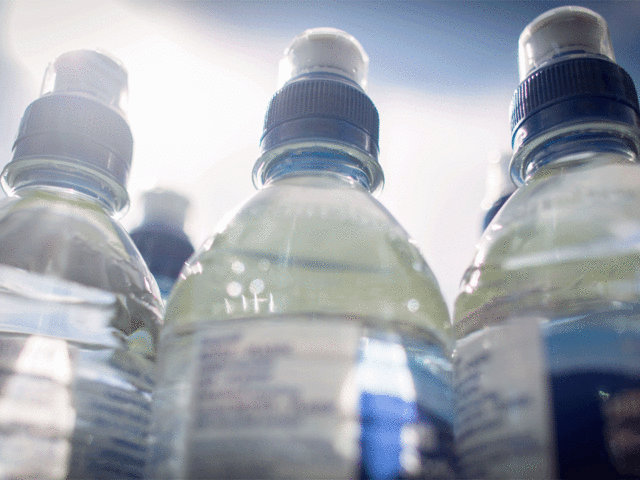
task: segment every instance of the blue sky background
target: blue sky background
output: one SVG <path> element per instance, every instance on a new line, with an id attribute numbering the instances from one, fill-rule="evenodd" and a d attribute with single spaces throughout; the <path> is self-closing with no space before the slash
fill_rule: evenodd
<path id="1" fill-rule="evenodd" d="M 524 27 L 537 16 L 549 9 L 568 4 L 586 6 L 602 14 L 609 23 L 619 63 L 638 71 L 637 53 L 640 43 L 640 3 L 636 1 L 601 1 L 597 2 L 501 1 L 368 1 L 250 1 L 178 2 L 168 6 L 186 22 L 226 32 L 234 39 L 237 31 L 243 30 L 243 42 L 263 44 L 285 44 L 302 29 L 309 25 L 329 25 L 348 31 L 365 46 L 372 60 L 372 80 L 430 89 L 453 89 L 466 91 L 498 85 L 511 89 L 518 80 L 517 69 L 513 68 L 517 60 L 517 38 Z M 252 54 L 277 61 L 280 52 L 265 49 Z"/>
<path id="2" fill-rule="evenodd" d="M 129 186 L 133 205 L 123 221 L 129 228 L 140 222 L 140 192 L 152 186 L 170 187 L 190 197 L 192 205 L 187 229 L 196 244 L 201 244 L 224 214 L 254 192 L 250 175 L 257 156 L 263 117 L 268 101 L 275 92 L 279 60 L 288 43 L 306 28 L 325 26 L 343 29 L 357 38 L 369 55 L 369 94 L 379 110 L 381 120 L 380 161 L 385 171 L 386 185 L 379 199 L 414 237 L 439 280 L 449 306 L 453 303 L 460 278 L 472 257 L 480 226 L 480 204 L 484 195 L 486 165 L 489 152 L 509 150 L 508 110 L 511 96 L 518 83 L 517 42 L 521 30 L 541 12 L 567 3 L 534 1 L 231 1 L 63 0 L 52 2 L 45 0 L 0 1 L 0 112 L 4 121 L 0 128 L 0 165 L 10 160 L 10 146 L 25 106 L 37 96 L 44 69 L 59 54 L 75 48 L 103 48 L 121 59 L 129 71 L 129 118 L 136 144 Z M 617 62 L 640 81 L 640 1 L 611 1 L 607 2 L 572 2 L 595 10 L 608 21 Z"/>

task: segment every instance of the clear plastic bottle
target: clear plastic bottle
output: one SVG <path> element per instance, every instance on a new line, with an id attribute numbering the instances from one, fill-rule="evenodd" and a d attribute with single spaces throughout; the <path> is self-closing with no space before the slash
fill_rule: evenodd
<path id="1" fill-rule="evenodd" d="M 636 478 L 640 473 L 640 443 L 638 433 L 640 386 L 640 180 L 640 121 L 637 95 L 631 78 L 615 63 L 606 23 L 599 15 L 582 7 L 564 7 L 542 14 L 525 29 L 520 38 L 520 83 L 512 105 L 513 146 L 512 175 L 519 187 L 484 232 L 473 262 L 464 276 L 453 314 L 457 340 L 454 357 L 458 406 L 456 438 L 464 478 Z"/>
<path id="2" fill-rule="evenodd" d="M 323 28 L 305 31 L 287 48 L 281 67 L 285 83 L 270 103 L 261 144 L 263 153 L 254 167 L 254 182 L 260 190 L 229 217 L 187 263 L 168 302 L 166 322 L 161 335 L 161 349 L 154 415 L 156 443 L 149 478 L 338 478 L 451 477 L 453 468 L 450 339 L 449 314 L 436 280 L 415 245 L 393 217 L 370 195 L 382 185 L 382 171 L 377 161 L 378 114 L 363 90 L 368 59 L 356 39 L 338 30 Z"/>
<path id="3" fill-rule="evenodd" d="M 143 223 L 131 231 L 131 237 L 158 283 L 162 297 L 167 298 L 185 262 L 194 252 L 193 245 L 184 231 L 185 215 L 190 202 L 187 198 L 173 191 L 159 188 L 143 193 L 144 211 Z"/>
<path id="4" fill-rule="evenodd" d="M 51 64 L 46 74 L 42 95 L 26 109 L 15 143 L 13 157 L 2 173 L 2 185 L 9 196 L 0 205 L 0 475 L 4 478 L 141 478 L 144 467 L 157 336 L 164 308 L 156 284 L 131 239 L 115 217 L 129 204 L 125 185 L 132 157 L 132 136 L 122 108 L 127 88 L 127 72 L 116 60 L 100 52 L 83 50 L 64 53 Z"/>

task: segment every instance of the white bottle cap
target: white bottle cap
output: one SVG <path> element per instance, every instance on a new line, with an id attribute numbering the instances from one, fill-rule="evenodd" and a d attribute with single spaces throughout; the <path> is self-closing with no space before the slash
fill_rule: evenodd
<path id="1" fill-rule="evenodd" d="M 613 50 L 606 21 L 598 14 L 586 8 L 574 6 L 566 6 L 553 9 L 541 15 L 531 22 L 523 31 L 519 40 L 519 69 L 520 81 L 526 79 L 531 72 L 552 61 L 557 57 L 567 55 L 599 55 L 615 62 Z"/>
<path id="2" fill-rule="evenodd" d="M 157 188 L 143 193 L 144 211 L 144 223 L 156 223 L 163 224 L 181 231 L 184 227 L 186 213 L 189 206 L 189 200 L 185 197 L 173 191 Z"/>
<path id="3" fill-rule="evenodd" d="M 340 30 L 332 28 L 313 28 L 305 31 L 294 39 L 284 52 L 284 58 L 280 61 L 278 88 L 282 87 L 287 81 L 301 75 L 316 73 L 325 73 L 338 75 L 348 78 L 365 90 L 367 81 L 368 66 L 369 58 L 360 43 L 352 36 Z"/>
<path id="4" fill-rule="evenodd" d="M 105 52 L 89 50 L 77 50 L 64 53 L 48 66 L 44 78 L 41 95 L 63 93 L 89 96 L 116 109 L 124 116 L 126 115 L 128 88 L 128 73 L 121 62 Z"/>

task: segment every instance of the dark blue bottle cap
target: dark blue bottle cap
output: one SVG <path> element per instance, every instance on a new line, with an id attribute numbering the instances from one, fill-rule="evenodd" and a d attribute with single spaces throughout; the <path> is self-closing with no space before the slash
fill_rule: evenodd
<path id="1" fill-rule="evenodd" d="M 640 125 L 640 109 L 634 84 L 630 76 L 618 65 L 604 58 L 581 57 L 556 62 L 536 70 L 523 81 L 514 94 L 511 106 L 512 145 L 515 150 L 524 143 L 546 131 L 564 124 L 589 121 L 609 121 L 627 123 L 636 127 Z"/>
<path id="2" fill-rule="evenodd" d="M 367 95 L 358 87 L 337 78 L 304 78 L 287 84 L 273 97 L 265 117 L 264 132 L 261 141 L 262 151 L 268 151 L 287 143 L 308 139 L 322 139 L 347 144 L 362 150 L 377 159 L 378 154 L 379 120 L 377 109 Z"/>

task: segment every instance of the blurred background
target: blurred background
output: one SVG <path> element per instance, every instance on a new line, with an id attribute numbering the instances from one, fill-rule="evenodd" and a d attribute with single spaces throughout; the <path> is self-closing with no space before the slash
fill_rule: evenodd
<path id="1" fill-rule="evenodd" d="M 490 155 L 511 150 L 508 113 L 511 96 L 518 84 L 517 41 L 521 30 L 539 14 L 567 2 L 519 1 L 329 1 L 221 0 L 217 1 L 107 0 L 94 1 L 0 0 L 0 166 L 11 159 L 11 145 L 25 107 L 38 96 L 45 68 L 59 53 L 80 48 L 101 48 L 121 59 L 129 73 L 129 119 L 136 145 L 129 183 L 131 206 L 122 221 L 129 229 L 138 225 L 142 216 L 141 193 L 152 187 L 165 187 L 187 196 L 192 201 L 185 229 L 197 247 L 210 235 L 223 216 L 254 192 L 250 173 L 257 158 L 264 114 L 277 85 L 278 63 L 287 44 L 305 29 L 324 26 L 342 29 L 356 37 L 370 56 L 368 93 L 379 110 L 381 122 L 380 159 L 387 181 L 379 198 L 416 241 L 436 275 L 450 308 L 480 232 L 487 165 Z M 636 1 L 572 2 L 595 10 L 608 21 L 617 62 L 640 82 L 640 1 Z"/>

